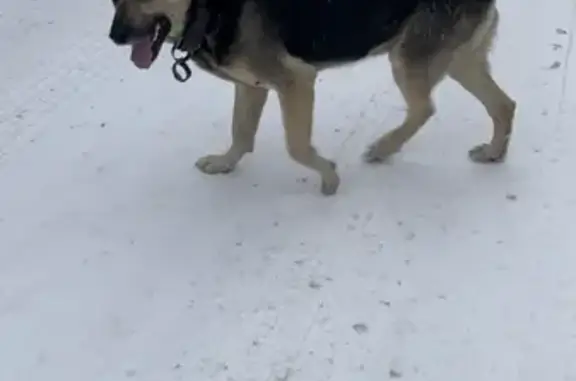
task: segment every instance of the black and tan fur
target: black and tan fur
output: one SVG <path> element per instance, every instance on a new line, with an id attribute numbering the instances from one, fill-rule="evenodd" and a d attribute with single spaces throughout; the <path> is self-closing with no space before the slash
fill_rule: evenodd
<path id="1" fill-rule="evenodd" d="M 270 90 L 276 91 L 279 97 L 288 152 L 295 161 L 317 172 L 321 176 L 321 192 L 327 195 L 336 193 L 340 181 L 334 163 L 320 155 L 311 142 L 313 119 L 315 79 L 321 70 L 355 62 L 371 56 L 388 54 L 394 79 L 408 105 L 404 122 L 372 143 L 363 157 L 368 162 L 378 162 L 399 151 L 406 142 L 415 135 L 434 113 L 431 91 L 447 75 L 459 83 L 483 104 L 493 123 L 493 133 L 489 143 L 479 145 L 470 150 L 471 160 L 482 163 L 502 161 L 507 153 L 516 104 L 496 83 L 490 73 L 488 55 L 499 22 L 494 0 L 204 0 L 211 19 L 201 48 L 193 57 L 196 64 L 210 73 L 235 83 L 235 96 L 232 127 L 232 142 L 226 153 L 206 156 L 198 160 L 197 167 L 206 174 L 231 172 L 246 153 L 252 152 L 260 118 Z M 172 31 L 167 43 L 176 39 L 186 21 L 187 12 L 198 0 L 115 0 L 116 10 L 110 36 L 117 44 L 126 44 L 149 28 L 156 15 L 163 15 L 172 22 Z"/>

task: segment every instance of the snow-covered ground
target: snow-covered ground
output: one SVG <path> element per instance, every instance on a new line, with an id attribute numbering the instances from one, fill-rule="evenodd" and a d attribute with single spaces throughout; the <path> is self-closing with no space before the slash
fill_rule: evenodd
<path id="1" fill-rule="evenodd" d="M 168 381 L 172 380 L 273 381 L 381 381 L 390 378 L 429 381 L 576 381 L 576 159 L 576 53 L 571 52 L 576 6 L 573 0 L 501 0 L 502 23 L 493 58 L 494 75 L 519 105 L 509 161 L 501 166 L 479 166 L 467 160 L 467 149 L 490 136 L 489 120 L 480 105 L 454 83 L 446 80 L 436 92 L 438 114 L 392 163 L 374 167 L 363 164 L 359 157 L 367 143 L 402 120 L 403 107 L 384 58 L 322 75 L 319 87 L 315 140 L 322 153 L 337 160 L 343 183 L 336 197 L 321 197 L 316 176 L 287 158 L 275 96 L 266 109 L 255 154 L 245 158 L 234 175 L 211 177 L 198 173 L 193 164 L 199 156 L 224 149 L 229 142 L 232 86 L 199 72 L 184 86 L 171 78 L 168 50 L 150 72 L 134 69 L 125 50 L 116 48 L 107 38 L 112 7 L 108 1 L 34 0 L 2 0 L 0 7 L 0 381 Z"/>

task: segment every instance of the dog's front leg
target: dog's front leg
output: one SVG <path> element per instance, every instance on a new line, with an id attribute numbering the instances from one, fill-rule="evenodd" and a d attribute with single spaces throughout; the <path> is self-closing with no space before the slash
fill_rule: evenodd
<path id="1" fill-rule="evenodd" d="M 255 137 L 263 110 L 268 94 L 268 90 L 249 86 L 237 83 L 235 86 L 235 95 L 232 126 L 232 144 L 226 153 L 218 155 L 210 155 L 202 157 L 196 162 L 196 166 L 203 172 L 209 174 L 227 173 L 231 172 L 246 153 L 253 152 Z"/>
<path id="2" fill-rule="evenodd" d="M 336 171 L 336 167 L 335 163 L 319 155 L 311 142 L 313 125 L 314 101 L 314 92 L 315 78 L 297 78 L 278 88 L 278 93 L 280 102 L 285 133 L 287 149 L 290 156 L 297 162 L 306 167 L 316 171 L 321 176 L 321 190 L 324 195 L 331 195 L 337 192 L 340 182 L 339 176 Z"/>

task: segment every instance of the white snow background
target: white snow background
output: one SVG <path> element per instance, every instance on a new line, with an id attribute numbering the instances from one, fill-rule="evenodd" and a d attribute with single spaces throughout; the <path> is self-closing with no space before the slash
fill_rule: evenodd
<path id="1" fill-rule="evenodd" d="M 467 149 L 489 138 L 491 122 L 478 102 L 448 79 L 435 91 L 438 113 L 390 164 L 372 167 L 359 158 L 368 142 L 400 122 L 405 108 L 391 78 L 386 57 L 322 74 L 319 84 L 314 141 L 322 153 L 338 162 L 343 183 L 336 197 L 321 197 L 316 176 L 287 158 L 275 95 L 267 105 L 254 154 L 244 159 L 235 174 L 209 177 L 194 168 L 196 158 L 227 148 L 233 86 L 196 70 L 193 79 L 183 86 L 171 77 L 168 49 L 149 72 L 134 69 L 125 50 L 115 47 L 107 38 L 112 12 L 110 1 L 32 0 L 1 0 L 0 5 L 0 381 L 204 381 L 380 381 L 393 378 L 411 381 L 575 381 L 576 377 L 576 115 L 576 53 L 572 52 L 576 5 L 573 0 L 500 0 L 502 22 L 492 61 L 496 78 L 519 105 L 508 163 L 492 166 L 473 164 L 467 158 Z"/>

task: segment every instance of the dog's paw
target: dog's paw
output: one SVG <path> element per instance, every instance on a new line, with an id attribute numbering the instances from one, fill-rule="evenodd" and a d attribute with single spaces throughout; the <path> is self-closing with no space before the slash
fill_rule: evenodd
<path id="1" fill-rule="evenodd" d="M 336 194 L 340 184 L 340 180 L 338 176 L 335 176 L 329 179 L 323 179 L 321 185 L 321 193 L 325 196 L 331 196 L 335 194 Z"/>
<path id="2" fill-rule="evenodd" d="M 383 138 L 368 146 L 362 157 L 365 162 L 371 164 L 380 163 L 385 161 L 400 150 L 400 147 L 391 139 L 387 138 Z"/>
<path id="3" fill-rule="evenodd" d="M 335 162 L 330 161 L 330 166 L 333 172 L 327 175 L 323 176 L 321 186 L 321 193 L 326 196 L 330 196 L 336 194 L 340 184 L 340 179 L 336 171 L 337 167 Z"/>
<path id="4" fill-rule="evenodd" d="M 236 166 L 236 162 L 233 161 L 225 155 L 207 155 L 197 160 L 196 167 L 202 172 L 206 174 L 224 174 L 232 172 Z"/>
<path id="5" fill-rule="evenodd" d="M 507 151 L 506 149 L 495 149 L 492 145 L 488 144 L 482 144 L 472 148 L 469 152 L 469 157 L 473 162 L 485 164 L 488 163 L 496 163 L 503 162 L 505 159 Z"/>

